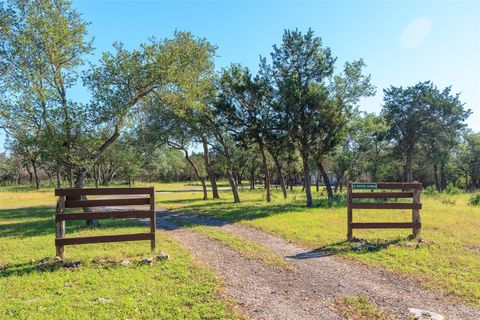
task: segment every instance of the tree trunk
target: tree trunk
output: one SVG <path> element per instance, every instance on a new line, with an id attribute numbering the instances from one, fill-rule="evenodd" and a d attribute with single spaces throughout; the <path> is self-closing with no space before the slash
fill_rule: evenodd
<path id="1" fill-rule="evenodd" d="M 405 182 L 413 182 L 412 166 L 413 156 L 413 147 L 409 147 L 407 150 L 406 158 L 405 163 Z"/>
<path id="2" fill-rule="evenodd" d="M 192 167 L 194 171 L 196 178 L 200 180 L 202 185 L 203 193 L 203 200 L 208 200 L 207 189 L 205 182 L 205 180 L 202 176 L 201 178 L 198 168 L 194 162 L 191 159 L 188 154 L 188 151 L 185 149 L 183 149 L 184 153 L 185 153 L 185 157 L 187 161 Z"/>
<path id="3" fill-rule="evenodd" d="M 30 184 L 33 184 L 33 174 L 28 164 L 27 165 L 26 163 L 25 168 L 27 171 L 29 175 L 29 180 Z"/>
<path id="4" fill-rule="evenodd" d="M 209 157 L 208 144 L 206 140 L 207 139 L 202 139 L 203 148 L 204 152 L 204 157 L 205 167 L 207 172 L 208 178 L 211 184 L 213 199 L 217 199 L 221 198 L 219 196 L 218 189 L 215 178 L 215 173 L 213 168 L 210 162 Z"/>
<path id="5" fill-rule="evenodd" d="M 234 179 L 233 174 L 233 165 L 231 159 L 230 152 L 225 142 L 223 140 L 221 143 L 224 150 L 224 154 L 226 158 L 227 166 L 227 178 L 229 182 L 234 198 L 234 203 L 238 203 L 240 202 L 240 198 L 238 192 L 237 186 Z"/>
<path id="6" fill-rule="evenodd" d="M 308 153 L 304 151 L 303 153 L 302 151 L 303 169 L 304 183 L 304 187 L 306 195 L 306 206 L 308 207 L 312 207 L 313 205 L 311 190 L 310 181 L 310 172 L 309 161 L 309 157 Z"/>
<path id="7" fill-rule="evenodd" d="M 265 151 L 264 146 L 262 142 L 258 143 L 260 151 L 260 152 L 262 156 L 262 160 L 265 174 L 265 180 L 266 198 L 267 202 L 271 202 L 271 198 L 270 179 L 270 175 L 267 160 Z"/>
<path id="8" fill-rule="evenodd" d="M 440 165 L 440 179 L 442 191 L 443 189 L 444 191 L 447 186 L 447 183 L 445 169 L 445 165 L 446 164 L 442 163 Z"/>
<path id="9" fill-rule="evenodd" d="M 255 170 L 256 168 L 252 165 L 250 172 L 250 189 L 253 190 L 255 189 Z"/>
<path id="10" fill-rule="evenodd" d="M 287 192 L 287 187 L 286 187 L 282 172 L 282 170 L 278 157 L 274 156 L 271 157 L 273 158 L 276 168 L 278 177 L 282 191 L 284 198 L 285 199 L 286 199 L 288 195 Z"/>
<path id="11" fill-rule="evenodd" d="M 35 187 L 38 191 L 39 187 L 39 183 L 40 183 L 38 175 L 36 161 L 33 160 L 31 161 L 32 165 L 33 171 L 35 183 Z"/>
<path id="12" fill-rule="evenodd" d="M 99 188 L 100 172 L 100 167 L 99 165 L 95 165 L 94 168 L 94 174 L 95 184 L 96 188 Z"/>
<path id="13" fill-rule="evenodd" d="M 324 181 L 328 197 L 328 200 L 333 200 L 334 195 L 333 192 L 331 185 L 330 180 L 327 173 L 320 160 L 317 160 L 317 164 L 318 168 L 320 171 Z"/>
<path id="14" fill-rule="evenodd" d="M 57 161 L 56 172 L 56 176 L 57 188 L 61 188 L 61 183 L 60 170 L 60 166 Z"/>
<path id="15" fill-rule="evenodd" d="M 433 166 L 433 167 L 435 182 L 436 189 L 439 193 L 440 192 L 442 191 L 439 179 L 438 172 L 438 166 L 435 162 Z"/>
<path id="16" fill-rule="evenodd" d="M 75 188 L 83 188 L 84 186 L 84 184 L 85 174 L 82 174 L 82 172 L 76 176 L 75 183 Z M 91 220 L 86 220 L 86 225 L 89 226 L 98 226 L 98 220 L 93 220 L 95 219 Z M 81 196 L 77 198 L 72 198 L 69 200 L 87 200 L 87 197 L 85 196 Z M 82 208 L 85 213 L 89 213 L 92 212 L 91 208 L 85 207 L 83 208 Z"/>

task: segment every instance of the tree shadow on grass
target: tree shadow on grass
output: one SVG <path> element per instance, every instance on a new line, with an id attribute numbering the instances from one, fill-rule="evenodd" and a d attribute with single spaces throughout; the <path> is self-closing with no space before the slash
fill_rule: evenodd
<path id="1" fill-rule="evenodd" d="M 60 260 L 56 258 L 47 257 L 40 260 L 13 264 L 0 265 L 0 278 L 6 278 L 12 276 L 21 276 L 33 273 L 48 273 L 60 271 L 76 271 L 88 267 L 109 268 L 134 267 L 146 265 L 150 264 L 140 259 L 144 255 L 139 255 L 138 259 L 133 261 L 129 260 L 130 261 L 128 265 L 123 265 L 121 260 L 96 258 L 87 261 L 73 260 Z"/>
<path id="2" fill-rule="evenodd" d="M 50 206 L 38 206 L 34 207 L 29 207 L 10 209 L 0 209 L 0 220 L 9 220 L 30 219 L 44 219 L 53 218 L 55 213 L 55 209 Z"/>
<path id="3" fill-rule="evenodd" d="M 7 237 L 34 237 L 38 236 L 51 235 L 55 233 L 55 209 L 47 207 L 33 207 L 31 208 L 7 209 L 0 210 L 0 221 L 16 220 L 15 222 L 9 223 L 4 223 L 0 224 L 0 235 Z M 101 226 L 94 228 L 85 226 L 85 221 L 66 221 L 66 232 L 67 234 L 86 229 L 90 230 L 116 228 L 127 228 L 143 226 L 138 220 L 126 219 L 113 220 L 112 218 L 107 220 L 101 220 Z"/>
<path id="4" fill-rule="evenodd" d="M 241 205 L 241 206 L 232 204 L 231 206 L 221 205 L 213 203 L 211 204 L 203 203 L 184 207 L 182 210 L 193 212 L 213 218 L 233 223 L 245 220 L 253 220 L 267 217 L 293 211 L 297 211 L 300 213 L 306 209 L 302 204 L 296 203 L 290 203 L 274 205 L 257 205 L 253 204 L 249 205 Z"/>
<path id="5" fill-rule="evenodd" d="M 354 241 L 343 241 L 334 243 L 314 249 L 310 251 L 306 252 L 302 252 L 292 256 L 289 256 L 286 258 L 303 260 L 304 259 L 311 259 L 334 255 L 351 253 L 358 254 L 363 254 L 381 251 L 393 245 L 396 245 L 409 238 L 383 239 L 379 239 L 375 242 L 363 239 L 356 239 L 355 237 Z"/>

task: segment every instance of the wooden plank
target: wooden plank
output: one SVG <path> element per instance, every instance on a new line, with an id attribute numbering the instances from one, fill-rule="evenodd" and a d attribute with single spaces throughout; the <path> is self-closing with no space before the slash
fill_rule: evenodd
<path id="1" fill-rule="evenodd" d="M 150 233 L 138 233 L 134 234 L 130 234 L 110 235 L 94 236 L 84 237 L 62 238 L 56 239 L 55 242 L 57 246 L 71 245 L 80 244 L 99 243 L 112 242 L 135 241 L 142 240 L 150 240 L 155 236 Z"/>
<path id="2" fill-rule="evenodd" d="M 56 221 L 55 225 L 56 233 L 56 239 L 65 237 L 65 222 L 63 221 Z M 59 215 L 64 213 L 65 205 L 65 196 L 60 196 L 58 201 L 57 204 L 56 211 L 56 215 Z M 60 258 L 61 259 L 63 259 L 64 255 L 64 246 L 62 245 L 56 245 L 56 256 Z"/>
<path id="3" fill-rule="evenodd" d="M 422 224 L 418 223 L 406 222 L 375 222 L 369 223 L 371 222 L 365 223 L 356 222 L 350 224 L 351 228 L 358 229 L 368 229 L 399 228 L 403 228 L 407 229 L 414 228 L 420 228 Z"/>
<path id="4" fill-rule="evenodd" d="M 147 195 L 150 194 L 151 188 L 147 187 L 140 188 L 65 188 L 55 189 L 55 196 L 71 196 L 94 195 L 116 195 L 120 194 L 124 195 L 143 194 Z"/>
<path id="5" fill-rule="evenodd" d="M 348 183 L 347 190 L 347 237 L 348 241 L 352 240 L 352 230 L 351 225 L 353 218 L 352 205 L 351 207 L 352 201 L 352 184 L 350 183 Z"/>
<path id="6" fill-rule="evenodd" d="M 420 189 L 422 188 L 422 184 L 418 182 L 407 183 L 399 182 L 378 182 L 377 184 L 377 188 L 380 189 L 398 189 L 402 190 L 411 189 Z"/>
<path id="7" fill-rule="evenodd" d="M 89 207 L 110 206 L 115 206 L 138 205 L 147 205 L 151 203 L 149 198 L 125 198 L 123 199 L 105 199 L 83 200 L 67 200 L 65 204 L 65 208 Z"/>
<path id="8" fill-rule="evenodd" d="M 129 218 L 150 218 L 154 215 L 154 211 L 146 211 L 136 210 L 134 211 L 116 211 L 102 212 L 80 213 L 69 213 L 65 214 L 65 213 L 56 215 L 56 221 L 84 220 L 101 219 L 106 219 Z"/>
<path id="9" fill-rule="evenodd" d="M 150 222 L 150 229 L 153 236 L 151 240 L 151 252 L 155 251 L 156 239 L 156 221 L 155 202 L 155 191 L 154 187 L 151 187 L 150 196 L 150 209 L 153 214 L 151 215 Z"/>
<path id="10" fill-rule="evenodd" d="M 419 209 L 416 208 L 412 210 L 412 222 L 418 225 L 420 225 L 421 221 Z M 413 204 L 420 204 L 420 190 L 418 189 L 414 191 L 413 200 Z M 413 228 L 412 229 L 412 233 L 415 238 L 419 236 L 420 232 L 420 227 L 415 227 Z"/>
<path id="11" fill-rule="evenodd" d="M 352 198 L 368 198 L 372 199 L 387 198 L 413 198 L 413 192 L 356 192 L 352 193 Z"/>
<path id="12" fill-rule="evenodd" d="M 422 205 L 421 204 L 411 203 L 352 203 L 351 206 L 352 209 L 421 209 Z"/>

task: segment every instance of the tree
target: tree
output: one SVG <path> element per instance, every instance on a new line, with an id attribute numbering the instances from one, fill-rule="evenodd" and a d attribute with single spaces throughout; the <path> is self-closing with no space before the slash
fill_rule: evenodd
<path id="1" fill-rule="evenodd" d="M 120 135 L 121 130 L 125 127 L 142 100 L 150 95 L 154 95 L 163 99 L 184 99 L 187 103 L 181 104 L 187 109 L 192 108 L 195 104 L 198 92 L 202 92 L 202 87 L 209 84 L 210 79 L 202 79 L 202 75 L 211 71 L 215 48 L 205 40 L 193 37 L 190 33 L 176 32 L 173 39 L 166 39 L 141 45 L 139 50 L 127 51 L 120 42 L 115 44 L 116 54 L 104 53 L 99 65 L 92 68 L 85 79 L 86 85 L 91 89 L 93 96 L 92 108 L 98 122 L 103 124 L 104 128 L 111 128 L 109 137 L 96 147 L 90 155 L 89 162 L 80 169 L 75 184 L 82 187 L 84 178 L 91 166 Z"/>
<path id="2" fill-rule="evenodd" d="M 141 126 L 142 134 L 152 147 L 157 145 L 165 144 L 184 153 L 186 160 L 194 171 L 196 178 L 201 182 L 203 191 L 203 200 L 208 200 L 207 189 L 204 176 L 200 174 L 200 170 L 196 164 L 191 158 L 191 154 L 189 154 L 189 147 L 193 144 L 195 135 L 195 124 L 189 114 L 181 115 L 175 113 L 175 110 L 167 106 L 160 105 L 156 99 L 151 99 L 152 104 L 146 108 L 147 116 L 148 121 Z"/>
<path id="3" fill-rule="evenodd" d="M 218 112 L 226 122 L 226 127 L 232 134 L 234 139 L 246 146 L 252 144 L 256 144 L 262 157 L 263 170 L 265 175 L 265 181 L 266 197 L 267 203 L 271 201 L 270 175 L 268 166 L 265 136 L 270 129 L 269 125 L 271 121 L 270 117 L 272 112 L 269 102 L 271 98 L 268 85 L 265 80 L 257 76 L 254 79 L 247 68 L 243 68 L 239 65 L 232 65 L 228 70 L 224 70 L 219 81 L 219 93 L 217 101 L 215 105 Z"/>
<path id="4" fill-rule="evenodd" d="M 361 60 L 346 64 L 342 74 L 334 76 L 335 59 L 332 55 L 330 49 L 322 46 L 321 39 L 310 30 L 304 35 L 300 32 L 287 30 L 284 34 L 282 43 L 280 47 L 274 46 L 271 54 L 272 66 L 268 65 L 265 58 L 261 61 L 262 74 L 267 78 L 274 89 L 276 97 L 275 110 L 283 120 L 282 127 L 292 138 L 302 158 L 307 207 L 312 206 L 310 160 L 314 158 L 325 180 L 330 200 L 333 196 L 327 173 L 322 164 L 322 158 L 332 151 L 337 144 L 341 141 L 345 133 L 346 117 L 349 108 L 358 101 L 361 96 L 369 95 L 373 93 L 369 77 L 363 76 L 362 71 L 364 64 Z"/>
<path id="5" fill-rule="evenodd" d="M 203 129 L 203 134 L 209 137 L 208 144 L 224 157 L 226 164 L 226 175 L 234 198 L 234 202 L 236 203 L 240 202 L 240 197 L 238 191 L 238 189 L 234 175 L 233 156 L 234 138 L 230 135 L 229 135 L 225 120 L 220 112 L 217 113 L 219 100 L 212 97 L 212 101 L 206 105 L 208 106 L 199 114 L 199 120 Z M 208 148 L 206 149 L 204 144 L 204 150 L 208 152 Z"/>
<path id="6" fill-rule="evenodd" d="M 385 118 L 389 126 L 388 137 L 394 141 L 396 145 L 396 151 L 400 153 L 404 156 L 404 181 L 410 182 L 413 181 L 412 163 L 419 144 L 423 142 L 431 142 L 434 137 L 439 136 L 444 143 L 447 139 L 441 138 L 452 134 L 456 135 L 460 129 L 464 127 L 464 122 L 470 113 L 470 110 L 464 110 L 463 105 L 460 101 L 458 95 L 450 95 L 450 87 L 440 91 L 430 82 L 421 82 L 413 86 L 405 88 L 392 86 L 388 89 L 384 89 L 384 104 L 382 108 L 382 114 Z"/>
<path id="7" fill-rule="evenodd" d="M 75 126 L 83 120 L 84 106 L 68 99 L 68 90 L 77 83 L 79 66 L 83 63 L 83 57 L 92 51 L 92 41 L 87 39 L 87 24 L 76 10 L 72 9 L 70 1 L 62 0 L 42 0 L 34 2 L 24 1 L 11 1 L 7 7 L 0 8 L 0 21 L 8 21 L 7 27 L 1 29 L 0 67 L 2 78 L 0 85 L 4 90 L 0 100 L 4 110 L 1 115 L 2 127 L 19 132 L 23 130 L 48 137 L 49 144 L 42 146 L 56 156 L 57 167 L 64 163 L 68 170 L 70 184 L 72 180 L 72 171 L 75 164 L 73 145 L 78 137 L 75 133 Z"/>
<path id="8" fill-rule="evenodd" d="M 385 145 L 383 136 L 387 129 L 383 117 L 372 114 L 355 111 L 350 118 L 347 137 L 336 149 L 333 155 L 333 171 L 337 179 L 337 183 L 335 189 L 340 186 L 340 192 L 347 179 L 354 180 L 365 171 L 370 173 L 372 180 L 376 181 L 381 161 L 381 152 L 384 151 Z"/>

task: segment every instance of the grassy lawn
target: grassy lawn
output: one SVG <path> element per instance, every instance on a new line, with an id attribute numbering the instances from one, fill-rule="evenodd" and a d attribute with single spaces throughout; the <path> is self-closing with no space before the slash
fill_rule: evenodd
<path id="1" fill-rule="evenodd" d="M 192 193 L 162 194 L 157 197 L 158 206 L 168 207 L 175 210 L 185 210 L 201 213 L 218 219 L 246 224 L 283 237 L 297 243 L 321 250 L 333 251 L 348 257 L 391 270 L 414 276 L 427 287 L 433 287 L 462 298 L 480 307 L 480 207 L 474 207 L 468 204 L 469 194 L 463 194 L 452 196 L 445 195 L 429 196 L 422 195 L 423 210 L 421 210 L 422 223 L 421 244 L 407 238 L 411 230 L 396 229 L 386 230 L 354 230 L 354 236 L 369 241 L 366 249 L 352 250 L 358 243 L 346 243 L 346 210 L 345 206 L 329 208 L 319 206 L 325 197 L 322 192 L 314 193 L 317 207 L 309 209 L 305 208 L 303 193 L 298 190 L 289 195 L 289 199 L 284 201 L 279 190 L 274 191 L 272 204 L 265 203 L 264 190 L 242 190 L 240 204 L 233 204 L 230 193 L 226 191 L 221 192 L 221 200 L 201 201 L 202 194 Z M 411 217 L 411 210 L 379 211 L 354 210 L 354 221 L 408 221 Z"/>
<path id="2" fill-rule="evenodd" d="M 55 253 L 54 240 L 54 209 L 49 207 L 35 206 L 36 207 L 13 209 L 0 209 L 0 319 L 210 319 L 240 318 L 230 302 L 221 295 L 219 282 L 210 271 L 196 261 L 178 244 L 161 232 L 157 233 L 159 247 L 171 257 L 166 261 L 156 261 L 151 266 L 141 262 L 146 257 L 152 257 L 148 241 L 74 246 L 66 246 L 66 261 L 60 262 L 53 259 Z M 102 222 L 102 226 L 93 230 L 83 228 L 82 224 L 67 222 L 67 233 L 76 235 L 105 234 L 145 232 L 147 227 L 131 220 L 114 220 Z M 120 263 L 125 258 L 130 262 L 127 266 Z M 44 203 L 51 204 L 48 193 Z M 42 192 L 31 192 L 36 195 Z"/>
<path id="3" fill-rule="evenodd" d="M 56 199 L 54 195 L 54 187 L 43 187 L 38 190 L 31 186 L 21 185 L 23 186 L 0 186 L 0 208 L 15 208 L 39 206 L 49 206 L 54 207 Z M 188 190 L 201 190 L 201 185 L 194 182 L 183 182 L 163 183 L 153 182 L 155 183 L 139 182 L 133 185 L 133 187 L 147 187 L 154 186 L 156 191 Z M 108 187 L 125 187 L 127 185 L 113 184 Z M 226 183 L 220 183 L 219 187 L 225 187 Z M 86 187 L 94 187 L 94 185 L 89 185 Z"/>

